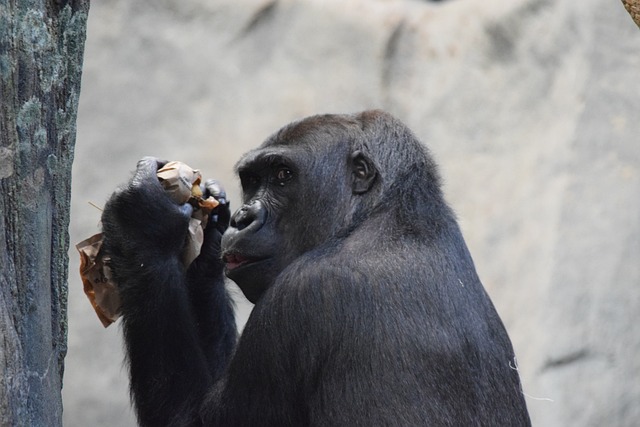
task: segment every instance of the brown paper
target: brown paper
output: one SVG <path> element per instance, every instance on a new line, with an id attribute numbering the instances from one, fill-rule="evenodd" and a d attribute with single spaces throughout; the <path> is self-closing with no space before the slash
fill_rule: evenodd
<path id="1" fill-rule="evenodd" d="M 171 161 L 157 171 L 157 175 L 165 190 L 171 198 L 179 204 L 183 204 L 189 202 L 194 208 L 189 225 L 189 233 L 187 237 L 188 241 L 183 252 L 183 261 L 186 267 L 199 255 L 204 238 L 203 230 L 206 226 L 207 220 L 210 213 L 219 203 L 214 197 L 202 198 L 203 192 L 200 187 L 201 177 L 199 170 L 193 169 L 184 163 L 177 161 Z"/>
<path id="2" fill-rule="evenodd" d="M 199 171 L 191 168 L 182 162 L 172 161 L 157 171 L 157 175 L 167 194 L 175 201 L 179 204 L 183 204 L 187 202 L 192 195 L 192 187 L 200 185 L 201 175 Z M 201 190 L 199 196 L 202 196 Z"/>
<path id="3" fill-rule="evenodd" d="M 188 237 L 187 235 L 188 242 L 185 246 L 182 259 L 185 266 L 189 266 L 191 263 L 200 253 L 204 238 L 204 232 L 200 220 L 194 218 L 190 218 L 188 229 Z"/>
<path id="4" fill-rule="evenodd" d="M 173 161 L 168 163 L 162 168 L 158 170 L 157 175 L 163 187 L 170 197 L 179 204 L 190 203 L 194 208 L 189 223 L 187 241 L 181 257 L 184 264 L 187 268 L 200 253 L 204 238 L 204 233 L 210 212 L 220 204 L 213 196 L 203 199 L 203 191 L 200 186 L 201 176 L 199 171 L 191 168 L 182 162 Z M 117 285 L 112 281 L 111 271 L 108 266 L 109 258 L 101 253 L 102 233 L 93 236 L 75 245 L 81 256 L 80 272 L 84 287 L 84 291 L 103 325 L 107 327 L 120 317 L 120 301 Z"/>
<path id="5" fill-rule="evenodd" d="M 117 286 L 113 281 L 111 276 L 111 272 L 108 266 L 108 257 L 103 257 L 100 250 L 102 245 L 102 233 L 99 233 L 77 244 L 76 247 L 80 254 L 81 259 L 80 268 L 80 274 L 82 279 L 84 291 L 105 329 L 120 316 L 120 301 Z"/>

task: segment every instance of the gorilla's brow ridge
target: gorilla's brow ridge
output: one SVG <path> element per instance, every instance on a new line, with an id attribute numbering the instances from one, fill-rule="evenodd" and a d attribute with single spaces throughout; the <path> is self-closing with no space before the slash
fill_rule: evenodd
<path id="1" fill-rule="evenodd" d="M 267 167 L 272 167 L 282 165 L 292 166 L 295 162 L 290 157 L 285 155 L 279 150 L 271 150 L 267 151 L 260 151 L 250 154 L 239 161 L 234 168 L 237 174 L 250 170 L 256 170 L 266 166 Z"/>

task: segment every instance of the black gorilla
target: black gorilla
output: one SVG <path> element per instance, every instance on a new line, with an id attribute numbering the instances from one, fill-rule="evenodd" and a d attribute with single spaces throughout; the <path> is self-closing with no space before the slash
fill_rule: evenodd
<path id="1" fill-rule="evenodd" d="M 218 222 L 207 228 L 202 255 L 185 271 L 180 256 L 185 239 L 188 209 L 169 200 L 154 175 L 160 163 L 150 159 L 142 160 L 132 181 L 109 199 L 103 215 L 105 248 L 121 292 L 124 329 L 133 397 L 141 425 L 294 426 L 462 425 L 525 426 L 530 424 L 509 337 L 478 277 L 452 211 L 443 200 L 436 164 L 408 128 L 384 112 L 370 111 L 355 115 L 320 115 L 285 126 L 259 147 L 245 155 L 237 165 L 243 191 L 243 204 L 230 220 L 225 203 L 215 213 Z M 223 270 L 256 305 L 237 344 L 233 312 L 223 284 Z"/>

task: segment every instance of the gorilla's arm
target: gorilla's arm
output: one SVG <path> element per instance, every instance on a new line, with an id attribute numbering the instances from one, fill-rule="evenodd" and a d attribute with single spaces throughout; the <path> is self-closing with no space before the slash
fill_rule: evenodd
<path id="1" fill-rule="evenodd" d="M 124 335 L 130 372 L 130 387 L 140 425 L 196 425 L 200 423 L 198 414 L 203 397 L 226 365 L 235 340 L 235 325 L 229 299 L 223 285 L 222 264 L 218 259 L 219 243 L 224 224 L 207 227 L 203 252 L 187 272 L 182 264 L 181 253 L 184 246 L 190 212 L 189 207 L 177 205 L 167 196 L 156 178 L 156 171 L 160 165 L 154 158 L 140 160 L 135 175 L 128 185 L 114 193 L 107 203 L 102 217 L 105 253 L 111 258 L 110 265 L 120 293 Z"/>

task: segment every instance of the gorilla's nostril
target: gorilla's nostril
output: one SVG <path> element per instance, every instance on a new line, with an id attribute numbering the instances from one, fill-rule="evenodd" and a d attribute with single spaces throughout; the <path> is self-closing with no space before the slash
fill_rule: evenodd
<path id="1" fill-rule="evenodd" d="M 230 222 L 230 226 L 240 230 L 242 230 L 255 223 L 255 228 L 258 229 L 264 224 L 264 207 L 260 201 L 255 200 L 241 207 L 233 216 Z"/>
<path id="2" fill-rule="evenodd" d="M 243 206 L 234 213 L 230 220 L 230 226 L 234 228 L 239 228 L 240 230 L 240 226 L 243 222 L 244 218 L 246 215 L 246 206 Z"/>

